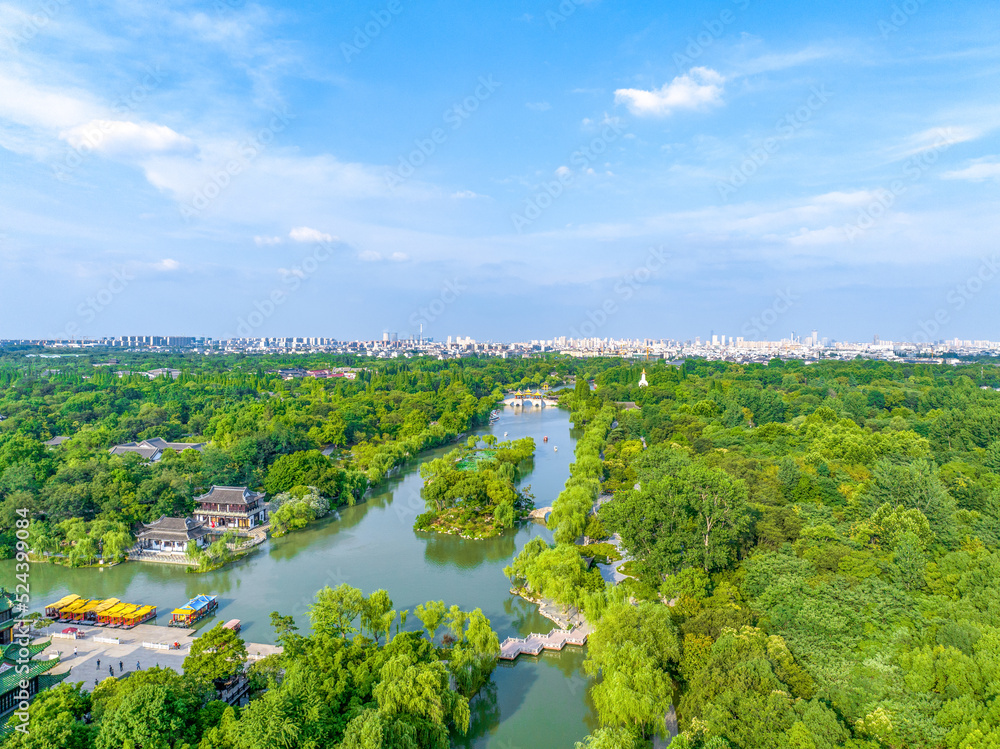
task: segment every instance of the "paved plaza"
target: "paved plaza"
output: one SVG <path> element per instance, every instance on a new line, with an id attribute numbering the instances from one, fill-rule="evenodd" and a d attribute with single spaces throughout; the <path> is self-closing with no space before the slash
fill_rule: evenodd
<path id="1" fill-rule="evenodd" d="M 196 638 L 193 629 L 169 627 L 146 624 L 139 625 L 129 630 L 112 629 L 82 625 L 77 625 L 84 635 L 77 639 L 65 639 L 56 635 L 72 624 L 60 623 L 50 625 L 39 633 L 43 639 L 51 637 L 51 643 L 40 658 L 59 653 L 61 662 L 51 673 L 71 672 L 67 680 L 71 683 L 82 681 L 86 690 L 92 690 L 97 682 L 111 675 L 109 667 L 113 669 L 113 676 L 120 677 L 130 672 L 157 666 L 170 668 L 181 673 L 184 659 L 190 651 L 191 644 Z M 280 646 L 247 642 L 246 646 L 250 662 L 281 651 Z M 118 639 L 118 643 L 98 641 L 94 638 Z M 148 647 L 154 644 L 166 647 Z"/>

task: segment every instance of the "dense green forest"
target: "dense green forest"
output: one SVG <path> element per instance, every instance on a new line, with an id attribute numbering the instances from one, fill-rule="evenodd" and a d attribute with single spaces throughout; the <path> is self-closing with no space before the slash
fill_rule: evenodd
<path id="1" fill-rule="evenodd" d="M 534 539 L 505 569 L 514 589 L 584 611 L 592 627 L 585 668 L 598 679 L 591 694 L 601 727 L 578 746 L 594 749 L 646 748 L 672 706 L 679 724 L 676 749 L 969 749 L 1000 746 L 1000 370 L 992 362 L 943 365 L 863 361 L 742 365 L 690 360 L 682 364 L 560 359 L 360 362 L 329 357 L 295 364 L 362 366 L 357 380 L 283 380 L 268 371 L 286 363 L 257 358 L 145 359 L 118 367 L 176 366 L 184 373 L 176 380 L 117 375 L 84 359 L 59 360 L 57 375 L 16 353 L 0 361 L 0 520 L 3 542 L 11 546 L 16 508 L 29 507 L 39 548 L 85 564 L 92 543 L 116 549 L 133 522 L 188 511 L 193 494 L 213 483 L 245 484 L 285 496 L 289 523 L 301 522 L 302 509 L 353 501 L 400 463 L 485 421 L 502 388 L 575 382 L 563 397 L 581 431 L 569 477 L 549 519 L 555 542 Z M 265 746 L 443 747 L 470 719 L 468 697 L 489 686 L 496 637 L 485 618 L 432 602 L 414 610 L 428 635 L 404 631 L 386 596 L 342 588 L 318 594 L 311 637 L 299 636 L 288 618 L 274 616 L 286 653 L 249 669 L 262 696 L 238 712 L 211 702 L 203 680 L 156 671 L 84 694 L 63 685 L 33 703 L 33 725 L 51 727 L 56 742 L 10 746 L 116 747 L 155 718 L 171 745 L 225 749 Z M 467 493 L 495 519 L 512 486 L 482 482 L 463 492 L 454 460 L 428 472 L 428 502 L 459 506 Z M 107 455 L 110 445 L 151 436 L 211 443 L 203 452 L 169 453 L 156 465 Z M 586 561 L 589 548 L 617 543 L 628 560 L 618 568 L 625 580 L 611 586 Z M 41 443 L 57 433 L 73 439 L 51 450 Z M 636 387 L 643 365 L 650 386 Z M 197 707 L 197 720 L 178 718 Z"/>
<path id="2" fill-rule="evenodd" d="M 475 538 L 497 536 L 513 527 L 516 521 L 525 519 L 534 504 L 528 489 L 519 490 L 517 484 L 525 470 L 529 469 L 535 446 L 531 438 L 499 443 L 494 435 L 485 435 L 481 449 L 475 436 L 469 437 L 467 445 L 421 466 L 421 474 L 425 482 L 421 493 L 429 510 L 416 518 L 414 529 L 435 532 L 452 533 Z"/>
<path id="3" fill-rule="evenodd" d="M 775 361 L 766 366 L 687 361 L 682 367 L 647 366 L 649 387 L 638 389 L 639 367 L 617 365 L 597 374 L 597 391 L 576 390 L 573 419 L 586 428 L 569 481 L 552 514 L 556 545 L 531 542 L 507 571 L 516 585 L 584 609 L 597 628 L 588 647 L 588 668 L 601 678 L 592 695 L 603 727 L 580 746 L 620 749 L 642 746 L 673 703 L 681 732 L 671 746 L 728 748 L 1000 747 L 1000 396 L 994 364 L 958 367 L 864 362 L 812 364 Z M 629 576 L 612 591 L 585 569 L 572 543 L 585 534 L 592 539 L 616 534 L 630 560 L 621 570 Z"/>
<path id="4" fill-rule="evenodd" d="M 452 363 L 434 360 L 357 362 L 353 357 L 295 358 L 291 362 L 302 367 L 361 366 L 356 379 L 282 379 L 273 371 L 290 363 L 282 357 L 171 357 L 142 354 L 121 355 L 115 366 L 99 366 L 107 360 L 97 355 L 40 360 L 17 353 L 0 354 L 0 506 L 0 558 L 12 555 L 16 510 L 26 507 L 33 521 L 30 534 L 33 551 L 74 564 L 87 564 L 100 557 L 120 558 L 131 543 L 130 530 L 136 522 L 190 513 L 194 496 L 215 484 L 265 489 L 272 496 L 313 487 L 330 507 L 354 502 L 395 467 L 428 448 L 447 444 L 468 428 L 485 423 L 501 389 L 559 382 L 575 364 L 565 361 L 472 359 Z M 108 455 L 111 446 L 154 437 L 186 443 L 209 442 L 203 450 L 166 451 L 161 461 L 147 465 L 138 455 Z M 291 503 L 279 518 L 285 528 L 299 525 L 303 508 Z M 139 372 L 170 366 L 182 371 L 176 381 L 164 374 L 152 380 Z M 57 435 L 71 438 L 55 448 L 42 444 Z M 330 459 L 319 450 L 334 451 Z"/>

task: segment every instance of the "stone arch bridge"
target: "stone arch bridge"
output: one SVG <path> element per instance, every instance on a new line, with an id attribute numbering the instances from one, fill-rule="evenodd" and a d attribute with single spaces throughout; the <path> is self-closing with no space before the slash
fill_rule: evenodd
<path id="1" fill-rule="evenodd" d="M 558 406 L 558 399 L 547 396 L 539 391 L 533 393 L 529 391 L 518 391 L 515 393 L 507 393 L 503 401 L 504 405 L 515 408 L 521 408 L 530 409 L 537 408 L 554 407 Z"/>

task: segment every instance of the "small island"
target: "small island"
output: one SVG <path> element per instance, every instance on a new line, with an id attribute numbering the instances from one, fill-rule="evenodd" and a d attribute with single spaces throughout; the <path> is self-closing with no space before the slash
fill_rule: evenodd
<path id="1" fill-rule="evenodd" d="M 418 516 L 413 527 L 417 530 L 460 535 L 467 538 L 485 538 L 497 536 L 527 517 L 533 506 L 533 499 L 528 488 L 518 489 L 517 484 L 524 472 L 530 468 L 535 448 L 535 441 L 531 437 L 499 443 L 494 435 L 486 435 L 481 442 L 475 437 L 470 437 L 465 445 L 423 465 L 420 472 L 425 481 L 422 492 L 428 511 Z"/>

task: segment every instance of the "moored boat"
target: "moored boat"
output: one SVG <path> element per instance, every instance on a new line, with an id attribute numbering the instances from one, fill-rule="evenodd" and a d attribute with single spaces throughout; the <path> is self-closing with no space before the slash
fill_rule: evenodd
<path id="1" fill-rule="evenodd" d="M 189 601 L 186 605 L 174 610 L 168 623 L 169 626 L 189 627 L 199 621 L 217 608 L 218 604 L 217 596 L 211 595 L 199 595 Z"/>

